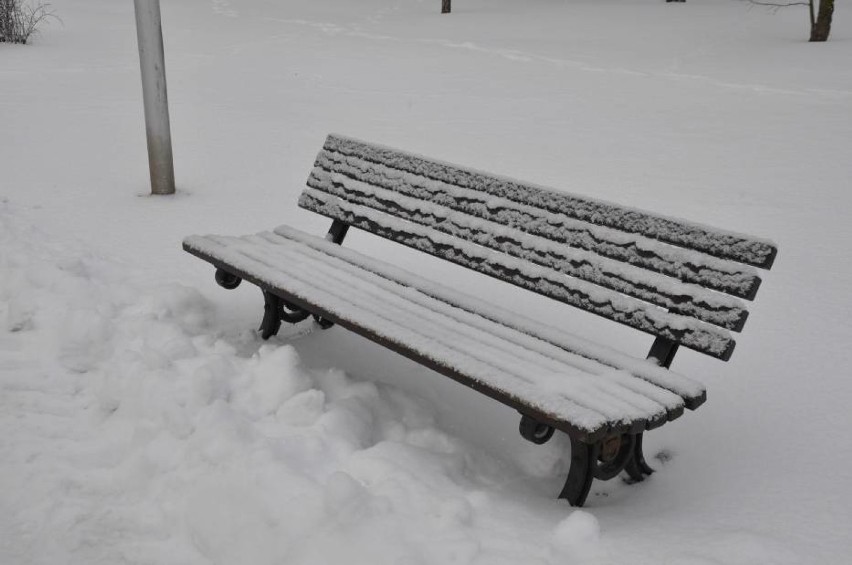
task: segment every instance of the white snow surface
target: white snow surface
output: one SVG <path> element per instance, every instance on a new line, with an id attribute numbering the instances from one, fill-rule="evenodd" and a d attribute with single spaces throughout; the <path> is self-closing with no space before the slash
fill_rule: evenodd
<path id="1" fill-rule="evenodd" d="M 0 47 L 0 564 L 531 563 L 846 564 L 852 551 L 852 411 L 850 210 L 852 167 L 852 10 L 838 2 L 832 39 L 824 45 L 807 44 L 807 11 L 794 8 L 773 12 L 730 0 L 689 0 L 684 5 L 645 0 L 456 0 L 453 15 L 438 15 L 437 0 L 189 0 L 162 3 L 178 194 L 169 198 L 147 198 L 147 167 L 132 3 L 109 0 L 52 0 L 64 24 L 51 23 L 33 45 Z M 211 266 L 181 251 L 180 242 L 188 233 L 252 233 L 284 223 L 321 235 L 329 222 L 295 206 L 316 154 L 330 130 L 503 175 L 777 241 L 781 252 L 764 282 L 730 363 L 681 350 L 673 368 L 708 387 L 707 404 L 645 436 L 646 455 L 657 472 L 642 484 L 597 483 L 584 510 L 554 500 L 567 469 L 569 450 L 563 437 L 535 447 L 519 438 L 517 413 L 336 327 L 321 333 L 300 325 L 263 344 L 254 331 L 260 317 L 260 294 L 248 284 L 228 293 L 213 284 Z M 356 232 L 345 244 L 547 323 L 643 356 L 649 337 Z"/>

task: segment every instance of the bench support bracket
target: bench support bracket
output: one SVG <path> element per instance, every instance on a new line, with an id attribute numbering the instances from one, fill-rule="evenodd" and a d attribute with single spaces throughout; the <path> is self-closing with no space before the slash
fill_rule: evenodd
<path id="1" fill-rule="evenodd" d="M 283 302 L 281 298 L 267 291 L 263 291 L 264 301 L 264 315 L 259 329 L 263 340 L 267 340 L 278 333 L 281 325 L 283 308 Z"/>
<path id="2" fill-rule="evenodd" d="M 566 482 L 558 498 L 567 499 L 572 506 L 578 507 L 584 504 L 589 493 L 594 479 L 606 481 L 615 478 L 623 471 L 627 471 L 629 466 L 633 465 L 636 453 L 635 448 L 637 441 L 641 444 L 641 434 L 614 434 L 594 443 L 586 443 L 571 436 L 571 464 Z"/>
<path id="3" fill-rule="evenodd" d="M 631 483 L 641 482 L 647 476 L 651 475 L 654 471 L 646 462 L 644 456 L 642 446 L 643 433 L 637 433 L 634 439 L 634 444 L 632 448 L 633 455 L 627 463 L 624 469 L 628 476 L 628 482 Z M 679 347 L 678 343 L 672 340 L 661 337 L 657 337 L 650 348 L 647 359 L 654 361 L 662 367 L 670 368 Z"/>
<path id="4" fill-rule="evenodd" d="M 292 324 L 300 322 L 308 318 L 311 314 L 304 310 L 269 292 L 270 291 L 263 291 L 264 301 L 264 315 L 259 329 L 262 339 L 267 340 L 278 333 L 282 321 Z"/>
<path id="5" fill-rule="evenodd" d="M 571 464 L 566 482 L 558 498 L 567 499 L 571 506 L 578 507 L 583 506 L 589 493 L 594 479 L 596 463 L 599 455 L 599 443 L 588 444 L 571 437 Z"/>
<path id="6" fill-rule="evenodd" d="M 657 337 L 650 348 L 647 359 L 655 362 L 662 367 L 669 368 L 679 347 L 678 343 L 666 338 L 661 337 Z"/>
<path id="7" fill-rule="evenodd" d="M 242 281 L 241 278 L 221 268 L 217 268 L 215 272 L 215 279 L 217 284 L 221 287 L 230 290 L 232 290 L 238 287 Z"/>
<path id="8" fill-rule="evenodd" d="M 305 320 L 311 315 L 322 330 L 333 327 L 334 323 L 316 314 L 312 314 L 284 300 L 268 291 L 264 291 L 264 315 L 259 329 L 262 339 L 267 340 L 278 333 L 282 321 L 293 324 Z M 350 225 L 335 219 L 326 235 L 326 239 L 336 244 L 342 244 Z M 226 288 L 235 288 L 241 280 L 237 278 L 235 283 L 225 279 L 226 273 L 220 274 L 217 269 L 216 278 L 220 285 Z M 232 286 L 226 286 L 229 282 Z"/>
<path id="9" fill-rule="evenodd" d="M 339 220 L 334 220 L 328 231 L 325 238 L 335 244 L 342 244 L 343 241 L 349 229 L 349 225 Z"/>
<path id="10" fill-rule="evenodd" d="M 519 427 L 519 431 L 523 438 L 538 445 L 543 444 L 550 440 L 554 433 L 554 428 L 538 421 L 532 417 L 522 414 Z"/>
<path id="11" fill-rule="evenodd" d="M 595 443 L 586 443 L 571 436 L 571 464 L 566 482 L 558 498 L 567 499 L 572 506 L 582 506 L 585 502 L 594 479 L 609 480 L 617 476 L 623 471 L 627 474 L 626 481 L 632 484 L 643 480 L 655 471 L 645 462 L 642 446 L 643 433 L 625 434 L 610 436 Z M 657 336 L 646 358 L 654 361 L 662 367 L 669 368 L 678 349 L 679 343 Z M 527 439 L 536 443 L 545 443 L 536 439 L 542 434 L 536 435 L 535 431 L 548 427 L 527 416 L 522 416 L 521 434 Z"/>
<path id="12" fill-rule="evenodd" d="M 642 442 L 643 434 L 639 433 L 634 438 L 634 443 L 632 451 L 632 456 L 624 467 L 624 469 L 628 476 L 628 481 L 630 484 L 643 481 L 646 476 L 651 475 L 654 471 L 645 461 L 642 449 Z"/>

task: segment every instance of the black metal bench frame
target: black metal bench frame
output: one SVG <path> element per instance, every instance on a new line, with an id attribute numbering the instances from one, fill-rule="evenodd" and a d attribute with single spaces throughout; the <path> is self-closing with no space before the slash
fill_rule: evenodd
<path id="1" fill-rule="evenodd" d="M 508 397 L 502 397 L 479 387 L 476 381 L 461 373 L 377 335 L 355 321 L 341 318 L 319 304 L 311 304 L 282 288 L 273 288 L 253 274 L 191 248 L 185 244 L 183 248 L 216 266 L 215 280 L 223 288 L 234 289 L 244 280 L 256 285 L 262 290 L 264 301 L 264 312 L 259 331 L 264 341 L 277 334 L 282 322 L 298 323 L 312 316 L 323 330 L 338 325 L 361 335 L 420 364 L 456 380 L 518 410 L 521 414 L 519 432 L 527 440 L 536 444 L 543 444 L 551 438 L 556 428 L 566 432 L 571 442 L 571 464 L 567 478 L 559 497 L 566 499 L 574 506 L 583 506 L 595 479 L 611 480 L 623 472 L 627 474 L 627 482 L 639 482 L 654 472 L 643 456 L 643 432 L 660 426 L 673 417 L 663 418 L 656 422 L 638 422 L 632 428 L 610 433 L 589 434 L 585 431 L 551 419 L 548 415 Z M 661 367 L 669 368 L 680 346 L 679 342 L 666 336 L 657 335 L 646 357 Z M 325 239 L 335 244 L 342 244 L 351 225 L 339 218 L 334 218 Z M 684 407 L 694 410 L 706 400 L 706 395 L 688 399 Z M 773 245 L 768 255 L 759 266 L 768 269 L 774 261 L 777 250 Z M 759 283 L 758 279 L 752 288 L 742 293 L 741 297 L 753 299 Z M 726 350 L 713 356 L 724 360 L 729 359 L 733 347 L 732 343 Z M 745 313 L 732 329 L 739 332 L 745 320 Z"/>

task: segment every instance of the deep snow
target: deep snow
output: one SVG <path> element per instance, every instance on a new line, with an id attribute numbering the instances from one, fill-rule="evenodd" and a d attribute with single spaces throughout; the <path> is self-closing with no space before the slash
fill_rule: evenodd
<path id="1" fill-rule="evenodd" d="M 773 13 L 731 0 L 689 0 L 685 5 L 643 0 L 456 0 L 452 16 L 437 15 L 437 0 L 163 1 L 178 196 L 157 199 L 146 196 L 147 170 L 132 3 L 109 0 L 53 0 L 65 25 L 51 25 L 32 47 L 0 46 L 0 563 L 846 563 L 852 547 L 851 379 L 852 264 L 848 258 L 852 130 L 852 16 L 839 4 L 830 43 L 808 45 L 805 13 L 797 7 Z M 212 282 L 212 269 L 179 249 L 187 233 L 248 233 L 285 223 L 320 234 L 328 222 L 295 207 L 321 142 L 331 130 L 517 178 L 776 240 L 781 249 L 729 364 L 683 350 L 673 367 L 708 387 L 708 403 L 646 437 L 646 451 L 658 472 L 642 485 L 599 484 L 582 511 L 553 500 L 566 471 L 566 441 L 533 447 L 518 436 L 516 413 L 340 330 L 291 329 L 264 345 L 253 332 L 260 315 L 260 295 L 250 287 L 226 293 Z M 649 338 L 354 232 L 347 245 L 592 338 L 614 340 L 636 356 L 645 352 Z"/>

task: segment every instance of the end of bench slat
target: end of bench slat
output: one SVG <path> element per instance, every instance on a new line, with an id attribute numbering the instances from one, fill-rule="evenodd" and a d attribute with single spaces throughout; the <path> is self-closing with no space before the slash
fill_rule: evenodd
<path id="1" fill-rule="evenodd" d="M 701 392 L 703 393 L 697 397 L 684 398 L 686 408 L 692 411 L 696 410 L 701 405 L 706 402 L 707 398 L 706 390 Z"/>
<path id="2" fill-rule="evenodd" d="M 671 409 L 667 412 L 667 416 L 666 421 L 672 421 L 682 416 L 685 410 L 685 404 L 676 408 Z"/>
<path id="3" fill-rule="evenodd" d="M 652 419 L 648 419 L 645 423 L 644 429 L 639 431 L 648 431 L 659 428 L 668 422 L 678 417 L 682 412 L 682 407 L 679 411 L 675 410 L 669 410 L 658 417 Z"/>
<path id="4" fill-rule="evenodd" d="M 748 301 L 752 301 L 755 299 L 762 282 L 762 280 L 760 276 L 755 275 L 751 280 L 751 283 L 747 290 L 747 292 L 739 294 L 738 297 Z"/>
<path id="5" fill-rule="evenodd" d="M 731 357 L 736 346 L 736 342 L 732 339 L 728 342 L 727 346 L 721 355 L 717 356 L 717 358 L 723 361 L 728 361 Z"/>
<path id="6" fill-rule="evenodd" d="M 771 251 L 769 255 L 765 260 L 762 265 L 758 265 L 762 268 L 769 270 L 771 269 L 777 256 L 778 250 L 777 245 L 772 245 Z"/>
<path id="7" fill-rule="evenodd" d="M 743 330 L 747 320 L 749 316 L 749 312 L 743 308 L 739 317 L 734 324 L 730 329 L 735 332 L 739 333 Z"/>

